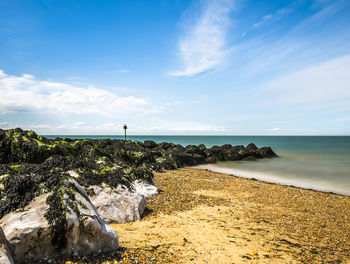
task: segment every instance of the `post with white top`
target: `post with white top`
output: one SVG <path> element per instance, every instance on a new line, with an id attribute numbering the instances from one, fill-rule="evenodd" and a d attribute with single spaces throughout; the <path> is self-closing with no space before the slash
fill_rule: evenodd
<path id="1" fill-rule="evenodd" d="M 123 127 L 124 129 L 124 138 L 126 142 L 126 134 L 127 126 L 125 123 Z"/>

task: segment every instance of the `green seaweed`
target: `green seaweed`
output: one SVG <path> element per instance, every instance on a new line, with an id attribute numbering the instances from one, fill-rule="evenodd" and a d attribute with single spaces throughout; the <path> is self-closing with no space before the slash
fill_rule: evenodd
<path id="1" fill-rule="evenodd" d="M 12 171 L 19 173 L 25 173 L 21 170 L 21 166 L 23 165 L 20 164 L 16 164 L 18 165 L 11 165 L 10 168 Z"/>
<path id="2" fill-rule="evenodd" d="M 156 160 L 157 163 L 162 163 L 167 159 L 163 157 L 162 157 L 158 157 Z"/>

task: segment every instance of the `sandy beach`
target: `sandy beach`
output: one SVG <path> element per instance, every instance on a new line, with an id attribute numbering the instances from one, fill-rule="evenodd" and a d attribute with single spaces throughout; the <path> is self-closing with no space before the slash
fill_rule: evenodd
<path id="1" fill-rule="evenodd" d="M 120 237 L 120 246 L 130 248 L 129 252 L 124 253 L 122 263 L 137 263 L 132 260 L 138 259 L 142 263 L 259 263 L 350 263 L 350 197 L 298 188 L 266 183 L 214 172 L 190 168 L 184 168 L 178 170 L 155 174 L 156 185 L 162 191 L 159 195 L 148 200 L 148 212 L 140 221 L 124 224 L 112 225 Z"/>

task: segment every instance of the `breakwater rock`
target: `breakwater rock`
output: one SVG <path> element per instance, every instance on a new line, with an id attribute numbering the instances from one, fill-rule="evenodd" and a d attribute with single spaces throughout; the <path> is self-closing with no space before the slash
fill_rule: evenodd
<path id="1" fill-rule="evenodd" d="M 0 221 L 2 227 L 11 246 L 13 254 L 16 260 L 24 261 L 27 259 L 38 260 L 59 254 L 64 256 L 89 254 L 98 252 L 116 250 L 119 245 L 119 240 L 115 231 L 105 223 L 92 204 L 85 190 L 73 179 L 67 177 L 62 179 L 58 189 L 54 190 L 58 193 L 57 197 L 54 193 L 48 194 L 43 194 L 37 197 L 26 206 L 23 210 L 12 212 L 4 216 Z M 49 205 L 54 206 L 60 210 L 52 210 Z M 50 226 L 49 222 L 56 222 L 56 224 Z M 56 229 L 52 231 L 52 226 Z"/>
<path id="2" fill-rule="evenodd" d="M 190 145 L 185 147 L 165 142 L 158 144 L 152 141 L 145 142 L 104 139 L 95 140 L 91 139 L 75 140 L 68 138 L 49 139 L 38 135 L 33 131 L 18 129 L 0 130 L 0 226 L 4 231 L 15 259 L 37 258 L 74 254 L 80 255 L 115 249 L 118 245 L 118 237 L 104 221 L 122 223 L 140 219 L 146 204 L 146 198 L 158 194 L 154 182 L 153 171 L 162 171 L 166 169 L 175 169 L 187 166 L 220 161 L 265 158 L 277 156 L 269 147 L 258 148 L 252 143 L 246 147 L 226 145 L 208 148 L 203 145 L 196 146 Z"/>
<path id="3" fill-rule="evenodd" d="M 10 250 L 10 246 L 1 227 L 0 228 L 0 263 L 3 264 L 12 264 L 14 263 L 12 258 Z"/>

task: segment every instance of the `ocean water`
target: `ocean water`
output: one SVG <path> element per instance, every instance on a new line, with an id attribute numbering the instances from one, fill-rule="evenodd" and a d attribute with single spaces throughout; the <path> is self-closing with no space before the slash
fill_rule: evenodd
<path id="1" fill-rule="evenodd" d="M 127 139 L 143 141 L 148 140 L 153 140 L 158 143 L 163 142 L 172 142 L 176 144 L 186 145 L 191 144 L 197 145 L 204 144 L 208 147 L 215 145 L 231 144 L 234 145 L 246 145 L 252 142 L 259 147 L 270 146 L 277 154 L 280 158 L 268 159 L 264 159 L 256 161 L 219 162 L 215 164 L 201 165 L 196 167 L 248 178 L 254 178 L 259 180 L 287 185 L 293 185 L 299 187 L 337 193 L 345 195 L 350 195 L 350 136 L 131 136 Z M 123 139 L 123 136 L 68 136 L 68 137 L 81 139 L 88 138 L 103 139 L 101 138 Z M 53 138 L 57 136 L 47 136 Z"/>

